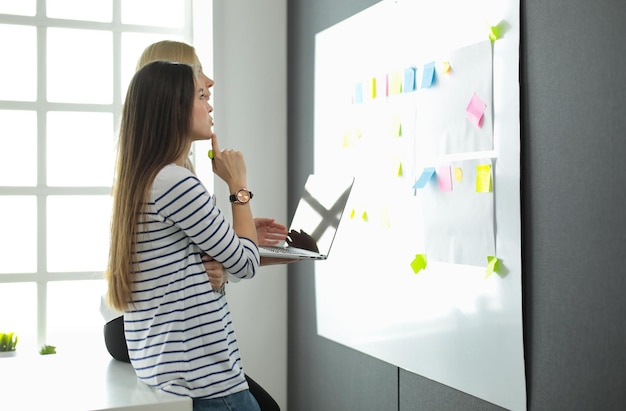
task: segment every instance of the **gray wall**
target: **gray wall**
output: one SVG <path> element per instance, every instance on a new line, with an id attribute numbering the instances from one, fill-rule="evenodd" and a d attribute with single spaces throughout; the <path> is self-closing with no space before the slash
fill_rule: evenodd
<path id="1" fill-rule="evenodd" d="M 521 39 L 522 156 L 523 294 L 528 410 L 626 410 L 626 329 L 622 318 L 626 313 L 626 221 L 625 202 L 626 154 L 626 80 L 622 70 L 626 65 L 626 3 L 619 0 L 521 0 Z M 307 262 L 288 267 L 288 409 L 293 411 L 398 410 L 496 410 L 500 408 L 430 380 L 407 372 L 316 335 L 313 265 Z M 295 208 L 296 197 L 308 173 L 313 170 L 313 122 L 314 34 L 378 2 L 373 0 L 288 0 L 288 164 L 289 212 Z"/>
<path id="2" fill-rule="evenodd" d="M 281 222 L 286 222 L 287 180 L 286 119 L 287 105 L 286 79 L 287 74 L 286 51 L 286 0 L 247 0 L 227 1 L 215 0 L 212 8 L 214 85 L 215 129 L 222 149 L 231 148 L 244 151 L 248 171 L 247 183 L 255 195 L 251 206 L 256 217 L 272 217 Z M 246 373 L 267 390 L 285 411 L 287 403 L 287 269 L 284 265 L 263 266 L 254 279 L 235 283 L 232 279 L 227 287 L 227 296 Z M 218 202 L 224 212 L 230 215 L 227 186 L 216 178 L 215 191 Z M 205 39 L 197 38 L 194 43 L 201 44 Z"/>

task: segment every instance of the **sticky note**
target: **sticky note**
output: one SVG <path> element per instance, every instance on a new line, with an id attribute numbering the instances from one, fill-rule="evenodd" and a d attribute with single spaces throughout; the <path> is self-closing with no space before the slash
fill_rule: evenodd
<path id="1" fill-rule="evenodd" d="M 419 272 L 427 267 L 427 259 L 425 254 L 416 254 L 414 259 L 410 264 L 412 269 L 415 274 L 418 274 Z"/>
<path id="2" fill-rule="evenodd" d="M 484 113 L 486 108 L 486 104 L 474 93 L 471 98 L 469 103 L 466 109 L 466 113 L 467 117 L 473 125 L 479 128 L 481 128 L 484 117 Z"/>
<path id="3" fill-rule="evenodd" d="M 353 98 L 354 104 L 362 104 L 363 102 L 363 83 L 359 83 L 355 85 Z"/>
<path id="4" fill-rule="evenodd" d="M 375 99 L 377 95 L 377 82 L 375 77 L 370 80 L 370 97 L 371 99 Z"/>
<path id="5" fill-rule="evenodd" d="M 368 221 L 368 216 L 366 211 L 365 210 L 362 214 L 361 219 L 366 222 Z"/>
<path id="6" fill-rule="evenodd" d="M 437 168 L 437 176 L 438 180 L 439 190 L 443 192 L 452 192 L 451 166 L 441 166 Z"/>
<path id="7" fill-rule="evenodd" d="M 490 26 L 489 31 L 489 39 L 493 42 L 500 38 L 501 34 L 501 32 L 500 27 L 496 26 Z"/>
<path id="8" fill-rule="evenodd" d="M 394 137 L 398 137 L 402 136 L 402 120 L 400 115 L 393 115 L 391 121 L 391 136 Z"/>
<path id="9" fill-rule="evenodd" d="M 488 278 L 492 273 L 497 272 L 499 264 L 499 260 L 497 257 L 493 256 L 488 256 L 487 259 L 486 275 L 485 278 Z"/>
<path id="10" fill-rule="evenodd" d="M 404 70 L 403 92 L 406 92 L 404 93 L 415 91 L 416 87 L 415 80 L 416 72 L 416 68 L 414 67 L 409 67 Z"/>
<path id="11" fill-rule="evenodd" d="M 492 186 L 491 165 L 486 164 L 484 165 L 477 165 L 476 170 L 476 192 L 483 193 L 492 192 Z"/>
<path id="12" fill-rule="evenodd" d="M 353 219 L 354 218 L 356 213 L 355 209 L 352 209 L 350 213 L 350 219 Z"/>
<path id="13" fill-rule="evenodd" d="M 391 75 L 391 79 L 389 87 L 389 95 L 396 95 L 401 93 L 402 91 L 402 72 L 398 71 L 397 72 L 393 72 Z"/>
<path id="14" fill-rule="evenodd" d="M 402 162 L 400 162 L 398 167 L 397 174 L 398 177 L 402 177 L 403 173 Z"/>
<path id="15" fill-rule="evenodd" d="M 385 79 L 385 96 L 389 97 L 389 85 L 391 80 L 389 74 L 386 74 Z"/>
<path id="16" fill-rule="evenodd" d="M 208 152 L 208 157 L 211 159 L 215 158 L 214 157 L 214 152 L 211 148 Z"/>
<path id="17" fill-rule="evenodd" d="M 435 83 L 435 62 L 431 62 L 424 65 L 422 77 L 422 82 L 421 87 L 424 88 L 428 88 L 432 87 Z"/>
<path id="18" fill-rule="evenodd" d="M 353 146 L 353 144 L 352 135 L 350 131 L 345 131 L 343 137 L 343 142 L 342 147 L 344 148 L 348 148 Z"/>
<path id="19" fill-rule="evenodd" d="M 448 61 L 444 61 L 442 65 L 442 69 L 443 73 L 448 74 L 451 70 L 451 66 L 449 62 Z"/>
<path id="20" fill-rule="evenodd" d="M 382 228 L 389 229 L 391 226 L 391 221 L 389 213 L 389 211 L 386 207 L 381 210 L 381 218 L 380 223 L 382 227 Z"/>
<path id="21" fill-rule="evenodd" d="M 420 176 L 413 186 L 414 189 L 421 189 L 425 187 L 435 173 L 435 168 L 433 167 L 428 167 L 424 168 Z"/>
<path id="22" fill-rule="evenodd" d="M 453 172 L 454 178 L 454 180 L 460 183 L 463 179 L 463 172 L 461 168 L 459 167 L 455 167 Z"/>

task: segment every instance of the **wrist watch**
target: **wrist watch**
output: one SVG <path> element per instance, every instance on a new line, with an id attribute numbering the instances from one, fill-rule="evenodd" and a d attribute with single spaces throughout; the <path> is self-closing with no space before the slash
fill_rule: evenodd
<path id="1" fill-rule="evenodd" d="M 231 194 L 229 198 L 229 199 L 231 203 L 240 204 L 245 204 L 249 202 L 253 197 L 253 193 L 249 190 L 246 188 L 240 188 L 235 194 Z"/>

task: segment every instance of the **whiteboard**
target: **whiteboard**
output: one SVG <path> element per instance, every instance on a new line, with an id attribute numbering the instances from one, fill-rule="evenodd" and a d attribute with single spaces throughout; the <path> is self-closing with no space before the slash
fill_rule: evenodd
<path id="1" fill-rule="evenodd" d="M 521 279 L 519 63 L 519 2 L 497 0 L 436 2 L 391 0 L 382 2 L 323 31 L 316 35 L 315 86 L 315 174 L 355 175 L 355 183 L 328 260 L 315 263 L 317 331 L 322 336 L 412 372 L 511 410 L 526 410 L 526 395 L 523 344 Z M 501 29 L 497 41 L 489 41 L 492 26 Z M 495 273 L 489 269 L 488 257 L 497 258 Z"/>

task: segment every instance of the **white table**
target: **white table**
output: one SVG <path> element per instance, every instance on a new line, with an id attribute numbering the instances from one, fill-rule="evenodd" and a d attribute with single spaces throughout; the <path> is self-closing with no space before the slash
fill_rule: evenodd
<path id="1" fill-rule="evenodd" d="M 105 352 L 96 352 L 83 356 L 63 354 L 22 356 L 18 355 L 11 358 L 0 358 L 0 408 L 10 410 L 59 410 L 68 411 L 107 410 L 160 411 L 192 411 L 192 399 L 156 391 L 138 380 L 131 365 L 114 360 Z"/>

